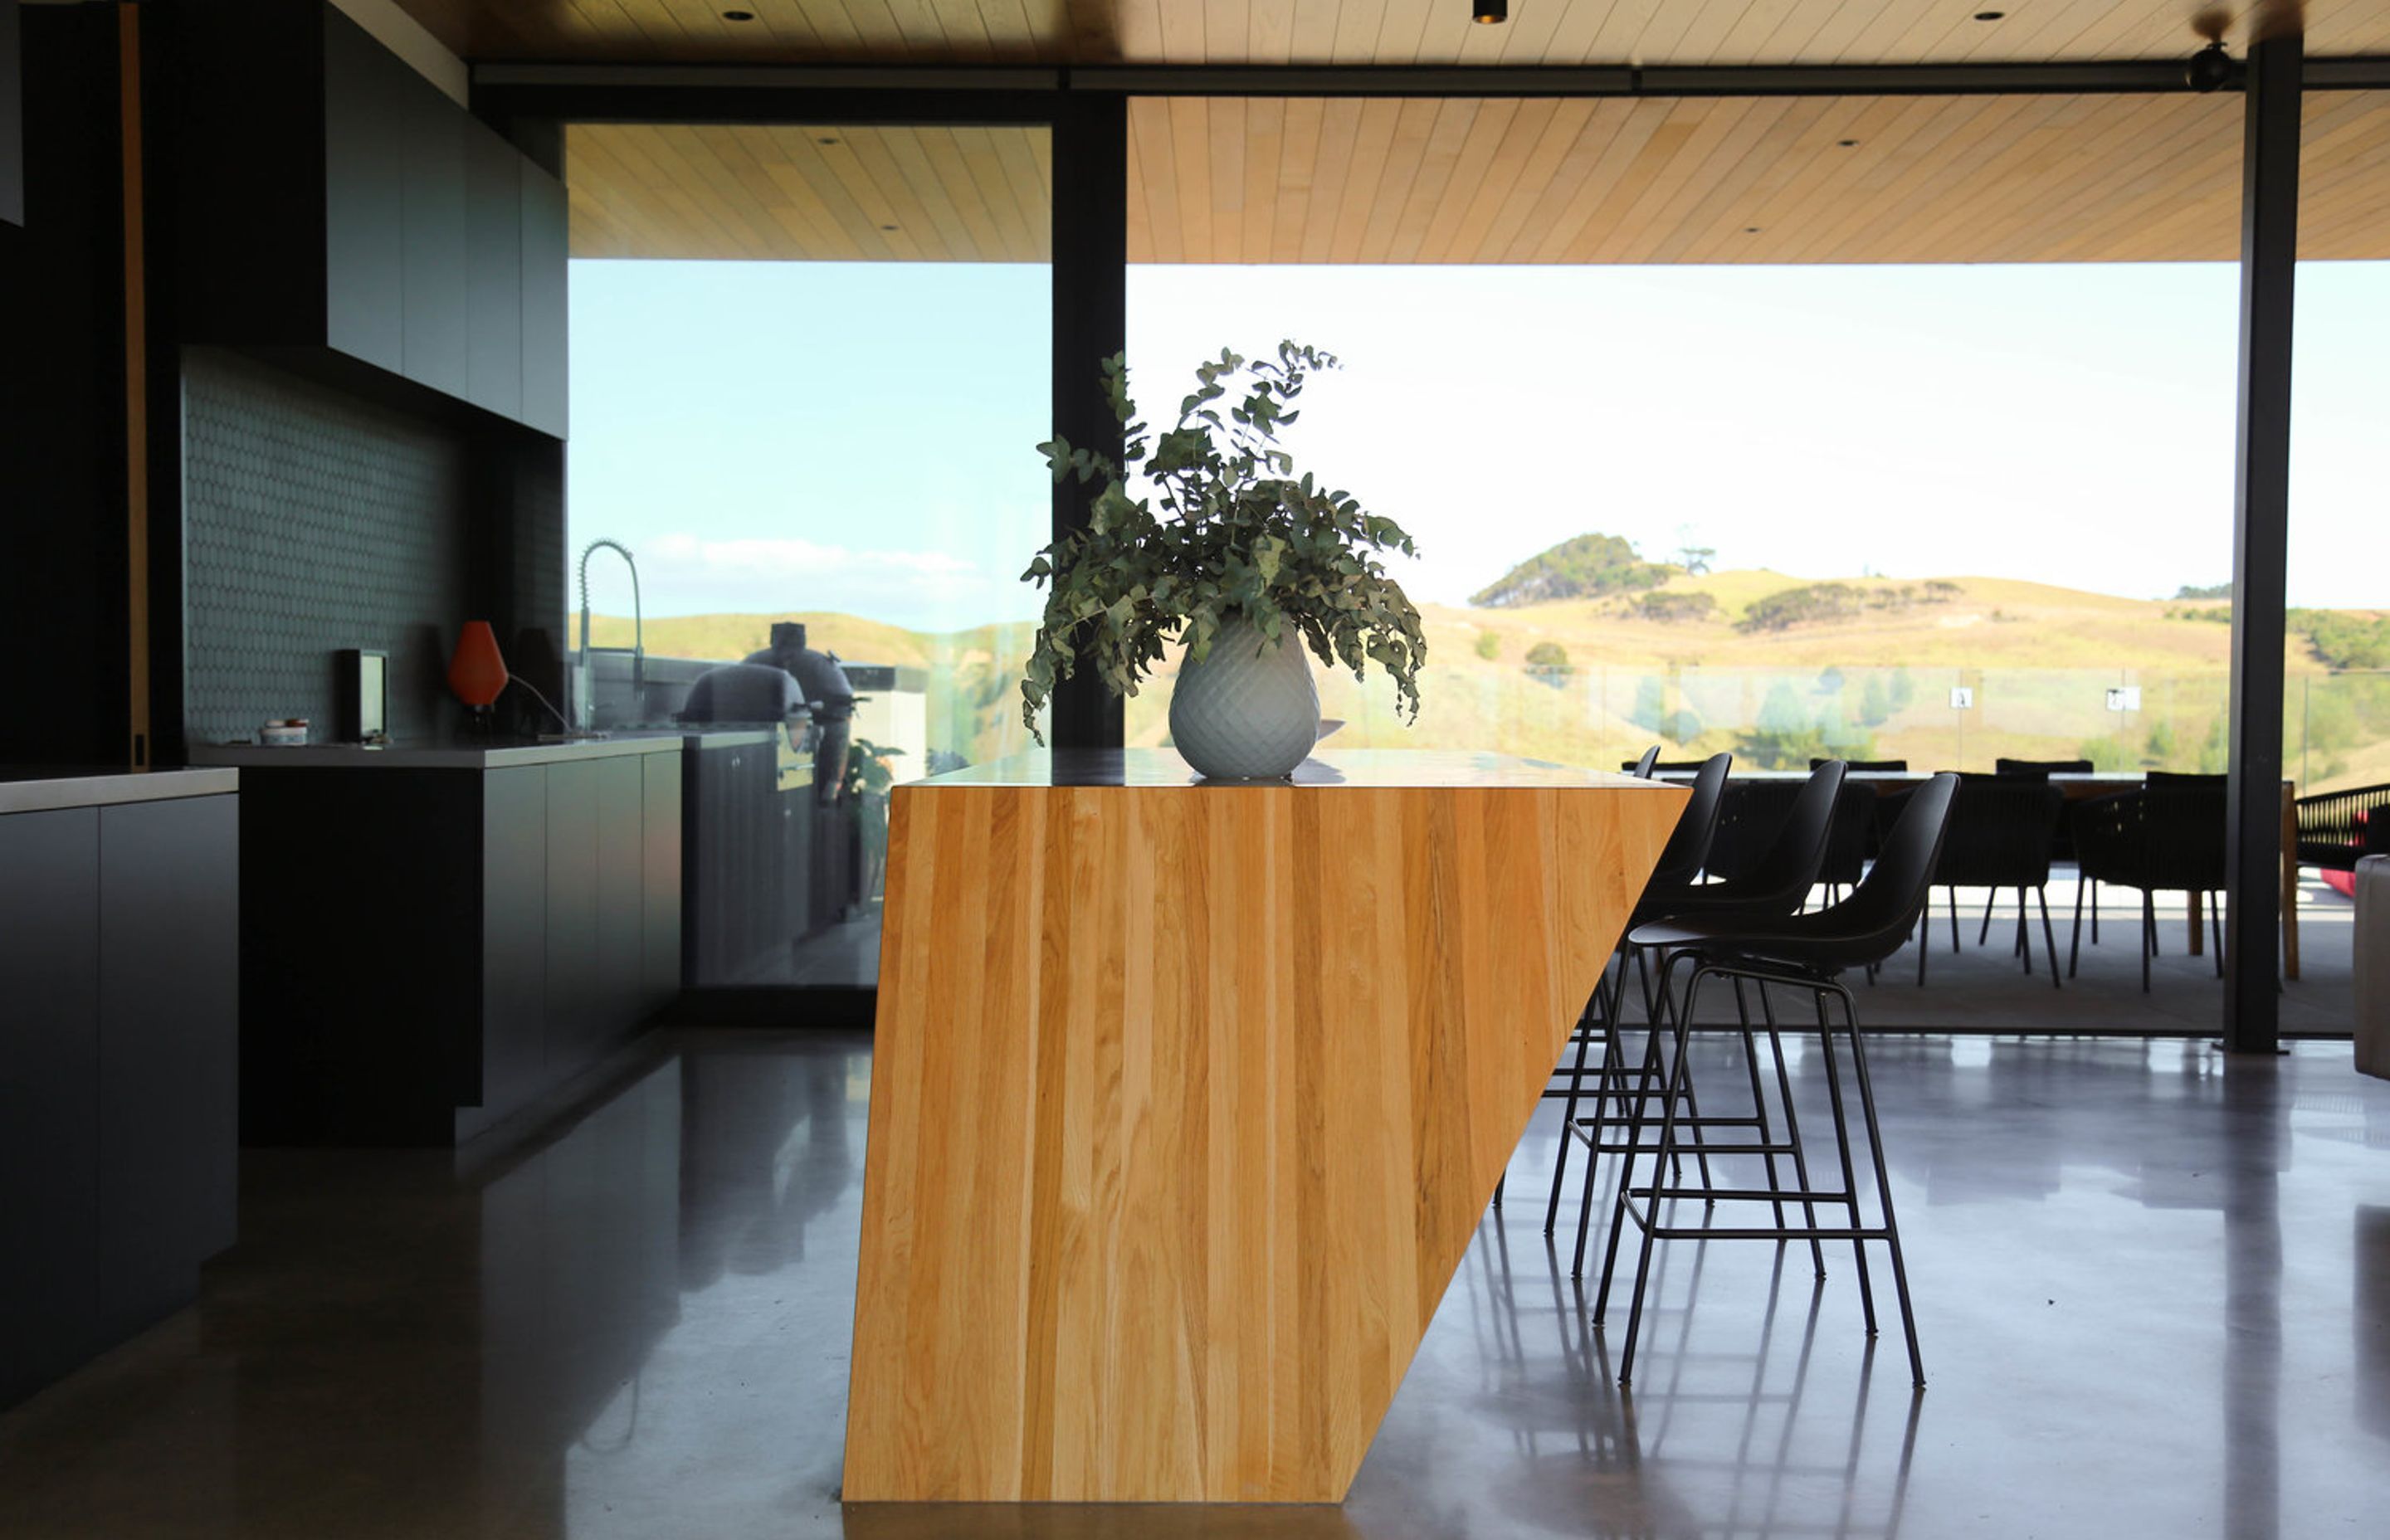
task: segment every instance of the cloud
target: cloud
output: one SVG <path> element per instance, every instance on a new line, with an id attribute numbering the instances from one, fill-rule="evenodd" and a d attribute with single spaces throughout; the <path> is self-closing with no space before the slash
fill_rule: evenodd
<path id="1" fill-rule="evenodd" d="M 861 548 L 799 538 L 746 538 L 709 540 L 687 533 L 670 533 L 647 542 L 636 551 L 653 613 L 756 612 L 826 610 L 859 614 L 918 629 L 956 629 L 1009 616 L 1022 603 L 1011 573 L 995 574 L 970 559 L 944 550 Z"/>

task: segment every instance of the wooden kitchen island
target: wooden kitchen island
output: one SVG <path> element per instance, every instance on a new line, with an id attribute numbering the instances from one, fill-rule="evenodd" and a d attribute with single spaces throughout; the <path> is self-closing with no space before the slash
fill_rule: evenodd
<path id="1" fill-rule="evenodd" d="M 1204 784 L 1169 750 L 1034 753 L 904 786 L 893 791 L 843 1491 L 846 1501 L 1339 1502 L 1345 1494 L 1687 795 L 1682 789 L 1500 755 L 1379 751 L 1319 754 L 1288 784 Z"/>

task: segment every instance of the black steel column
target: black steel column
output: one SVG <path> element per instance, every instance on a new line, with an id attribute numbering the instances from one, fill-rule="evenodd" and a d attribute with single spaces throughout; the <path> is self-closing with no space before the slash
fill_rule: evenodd
<path id="1" fill-rule="evenodd" d="M 2294 290 L 2301 132 L 2303 35 L 2289 28 L 2252 45 L 2246 69 L 2229 737 L 2229 809 L 2224 1044 L 2229 1052 L 2272 1053 L 2278 1043 L 2281 899 L 2283 673 Z"/>
<path id="2" fill-rule="evenodd" d="M 1061 96 L 1053 121 L 1052 395 L 1054 429 L 1073 445 L 1104 448 L 1116 458 L 1122 452 L 1122 431 L 1101 388 L 1100 363 L 1125 350 L 1127 120 L 1124 96 Z M 1088 668 L 1057 686 L 1047 737 L 1057 748 L 1117 748 L 1124 742 L 1124 708 Z M 1086 525 L 1091 489 L 1072 478 L 1054 486 L 1051 526 L 1056 539 Z"/>

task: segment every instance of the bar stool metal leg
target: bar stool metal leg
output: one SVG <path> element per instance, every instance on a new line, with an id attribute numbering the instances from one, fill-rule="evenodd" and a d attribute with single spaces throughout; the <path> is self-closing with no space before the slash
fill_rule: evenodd
<path id="1" fill-rule="evenodd" d="M 1898 1303 L 1915 1385 L 1921 1388 L 1925 1382 L 1887 1164 L 1860 1031 L 1856 1019 L 1855 1004 L 1847 989 L 1838 984 L 1831 987 L 1840 997 L 1849 1035 L 1857 1088 L 1866 1127 Z M 1823 992 L 1818 998 L 1823 1018 Z"/>
<path id="2" fill-rule="evenodd" d="M 1857 1168 L 1852 1157 L 1845 1108 L 1822 988 L 1813 993 L 1822 1047 L 1822 1058 L 1850 1226 L 1855 1231 L 1862 1227 L 1857 1194 Z M 1855 1237 L 1852 1241 L 1867 1335 L 1877 1335 L 1878 1326 L 1864 1241 Z"/>

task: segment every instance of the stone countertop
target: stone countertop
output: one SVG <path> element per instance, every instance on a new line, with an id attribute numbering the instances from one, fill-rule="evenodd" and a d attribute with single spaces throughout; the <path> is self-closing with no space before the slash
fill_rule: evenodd
<path id="1" fill-rule="evenodd" d="M 189 755 L 195 764 L 257 768 L 431 769 L 453 768 L 482 770 L 679 751 L 688 741 L 700 738 L 708 746 L 774 742 L 778 733 L 774 727 L 654 731 L 565 741 L 512 738 L 403 741 L 385 746 L 318 744 L 271 747 L 254 744 L 194 745 Z"/>
<path id="2" fill-rule="evenodd" d="M 238 770 L 228 767 L 174 770 L 139 770 L 102 767 L 0 765 L 0 815 L 148 802 L 234 793 L 238 789 Z"/>

